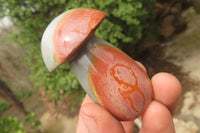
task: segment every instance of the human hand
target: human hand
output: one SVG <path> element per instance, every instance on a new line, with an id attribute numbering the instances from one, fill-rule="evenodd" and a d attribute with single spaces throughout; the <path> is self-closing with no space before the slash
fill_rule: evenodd
<path id="1" fill-rule="evenodd" d="M 142 115 L 142 126 L 140 130 L 140 133 L 175 133 L 175 131 L 173 121 L 173 116 L 178 99 L 181 93 L 181 86 L 178 80 L 172 75 L 168 73 L 159 73 L 155 75 L 154 75 L 151 80 L 153 87 L 154 94 L 154 98 L 146 110 Z M 120 121 L 118 120 L 114 117 L 105 109 L 99 105 L 95 104 L 90 98 L 87 94 L 82 104 L 79 115 L 79 119 L 77 127 L 77 133 L 133 133 L 134 123 L 134 121 Z M 141 63 L 137 62 L 145 71 L 147 70 L 144 67 Z"/>

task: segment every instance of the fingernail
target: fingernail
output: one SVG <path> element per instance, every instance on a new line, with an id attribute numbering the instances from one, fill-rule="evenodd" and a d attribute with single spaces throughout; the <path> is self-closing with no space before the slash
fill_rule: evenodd
<path id="1" fill-rule="evenodd" d="M 98 128 L 97 123 L 95 119 L 96 118 L 92 118 L 94 117 L 88 115 L 83 112 L 81 112 L 81 116 L 84 122 L 84 123 L 87 128 L 89 132 L 90 133 L 97 133 L 98 132 Z"/>

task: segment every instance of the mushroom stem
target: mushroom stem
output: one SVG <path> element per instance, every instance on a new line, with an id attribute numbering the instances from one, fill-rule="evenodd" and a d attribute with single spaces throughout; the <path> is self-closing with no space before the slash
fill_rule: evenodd
<path id="1" fill-rule="evenodd" d="M 94 102 L 99 104 L 98 100 L 95 97 L 92 91 L 92 90 L 89 85 L 88 78 L 89 74 L 88 76 L 89 65 L 90 66 L 92 65 L 91 58 L 92 58 L 91 51 L 95 50 L 95 46 L 101 44 L 112 46 L 111 44 L 99 38 L 94 35 L 90 37 L 81 50 L 82 51 L 78 51 L 76 56 L 73 60 L 69 62 L 71 68 L 73 72 L 76 76 L 79 82 L 88 95 L 89 95 Z"/>

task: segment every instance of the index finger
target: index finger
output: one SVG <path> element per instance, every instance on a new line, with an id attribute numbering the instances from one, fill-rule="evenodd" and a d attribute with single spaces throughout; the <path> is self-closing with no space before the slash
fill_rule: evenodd
<path id="1" fill-rule="evenodd" d="M 152 80 L 152 82 L 154 93 L 154 100 L 155 100 L 161 103 L 167 107 L 171 113 L 173 115 L 175 111 L 176 105 L 180 96 L 181 92 L 181 85 L 177 78 L 171 74 L 162 72 L 163 73 L 159 73 L 153 76 L 151 80 Z"/>

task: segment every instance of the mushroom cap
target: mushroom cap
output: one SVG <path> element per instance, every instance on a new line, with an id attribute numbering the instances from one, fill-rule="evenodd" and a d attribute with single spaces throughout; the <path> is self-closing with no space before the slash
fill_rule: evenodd
<path id="1" fill-rule="evenodd" d="M 69 61 L 73 59 L 77 52 L 81 47 L 87 41 L 90 36 L 92 36 L 96 29 L 102 21 L 105 18 L 106 14 L 98 10 L 93 9 L 79 8 L 77 9 L 72 9 L 61 14 L 54 19 L 53 20 L 48 26 L 44 32 L 41 43 L 42 56 L 45 64 L 48 70 L 52 71 L 57 67 L 66 61 Z"/>

